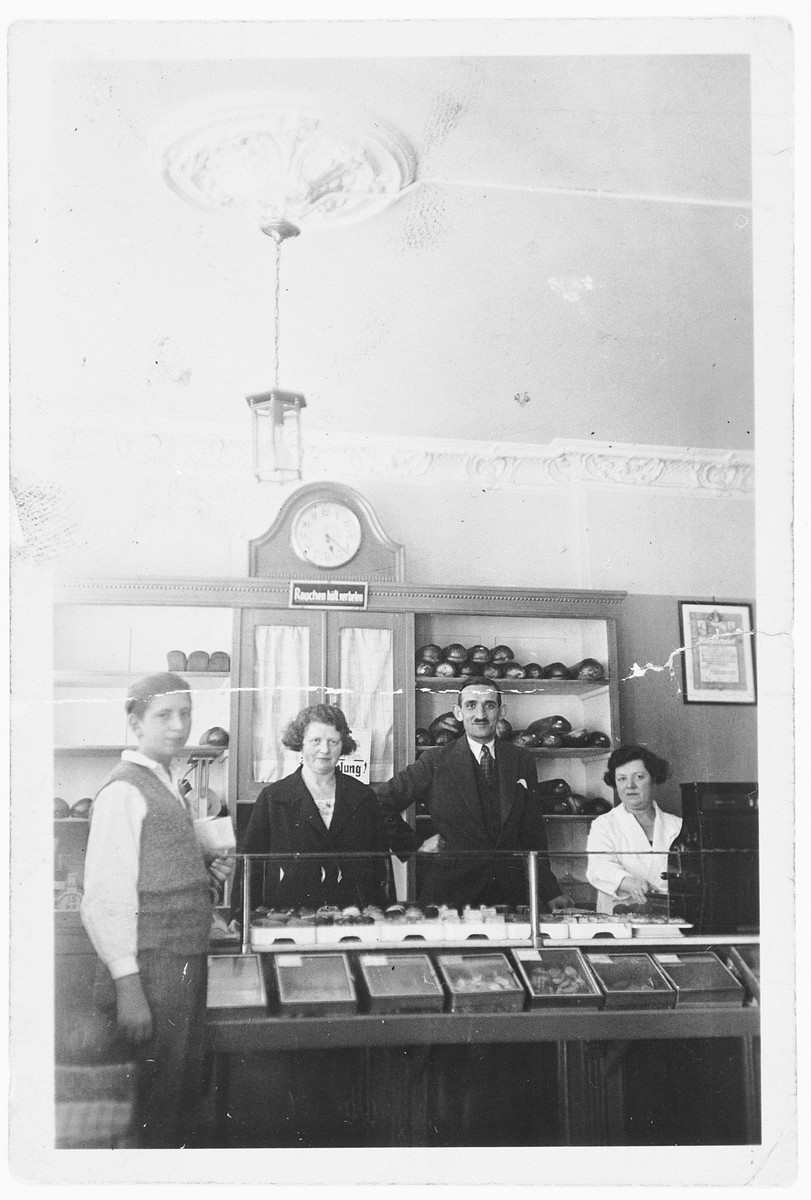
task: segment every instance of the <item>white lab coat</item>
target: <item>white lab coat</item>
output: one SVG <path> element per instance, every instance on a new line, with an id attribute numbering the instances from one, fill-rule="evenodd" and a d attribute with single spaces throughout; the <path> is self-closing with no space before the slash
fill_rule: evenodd
<path id="1" fill-rule="evenodd" d="M 669 849 L 682 828 L 682 818 L 661 810 L 654 802 L 655 820 L 652 845 L 633 814 L 621 804 L 592 822 L 587 843 L 588 858 L 587 879 L 597 890 L 597 912 L 612 913 L 616 903 L 626 898 L 618 889 L 624 876 L 629 875 L 648 880 L 653 891 L 666 894 L 668 885 L 662 874 L 667 871 Z"/>

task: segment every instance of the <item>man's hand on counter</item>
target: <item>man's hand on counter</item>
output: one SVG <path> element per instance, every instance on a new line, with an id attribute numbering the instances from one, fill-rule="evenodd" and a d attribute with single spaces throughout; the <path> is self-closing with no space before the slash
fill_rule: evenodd
<path id="1" fill-rule="evenodd" d="M 562 893 L 548 901 L 549 908 L 553 911 L 572 909 L 576 907 L 574 900 L 568 894 Z"/>
<path id="2" fill-rule="evenodd" d="M 115 980 L 117 1019 L 119 1033 L 133 1044 L 140 1044 L 147 1041 L 152 1036 L 152 1022 L 151 1013 L 142 986 L 140 977 L 136 972 L 119 978 Z"/>
<path id="3" fill-rule="evenodd" d="M 226 881 L 233 872 L 234 868 L 234 860 L 229 858 L 214 857 L 207 865 L 209 873 L 216 883 L 220 884 Z"/>

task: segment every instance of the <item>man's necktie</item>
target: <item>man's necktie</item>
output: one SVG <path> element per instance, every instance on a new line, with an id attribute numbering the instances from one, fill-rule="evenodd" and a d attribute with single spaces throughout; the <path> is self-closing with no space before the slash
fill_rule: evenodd
<path id="1" fill-rule="evenodd" d="M 485 782 L 485 789 L 482 798 L 485 823 L 489 835 L 495 843 L 498 839 L 501 827 L 498 780 L 493 756 L 487 747 L 483 746 L 481 751 L 479 763 Z"/>

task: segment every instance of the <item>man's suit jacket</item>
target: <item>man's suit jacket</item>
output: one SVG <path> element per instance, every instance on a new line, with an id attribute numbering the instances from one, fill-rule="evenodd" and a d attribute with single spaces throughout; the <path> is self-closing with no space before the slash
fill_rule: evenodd
<path id="1" fill-rule="evenodd" d="M 375 793 L 370 787 L 337 770 L 334 812 L 328 829 L 298 769 L 292 774 L 264 788 L 256 799 L 240 852 L 263 854 L 381 851 L 380 858 L 286 860 L 251 864 L 251 905 L 280 909 L 329 905 L 384 905 L 387 901 L 387 848 L 382 818 Z M 241 883 L 237 879 L 231 915 L 241 917 Z"/>
<path id="2" fill-rule="evenodd" d="M 424 903 L 445 903 L 456 907 L 477 903 L 485 891 L 503 897 L 504 904 L 528 903 L 525 861 L 493 857 L 492 850 L 538 850 L 538 894 L 543 903 L 562 893 L 546 858 L 547 844 L 540 802 L 537 797 L 537 776 L 533 757 L 526 750 L 497 738 L 496 743 L 496 762 L 498 770 L 501 831 L 495 842 L 487 832 L 477 784 L 477 768 L 465 734 L 444 746 L 430 749 L 390 780 L 378 793 L 390 846 L 401 858 L 416 850 L 421 840 L 399 815 L 414 802 L 424 801 L 445 852 L 478 851 L 483 857 L 476 859 L 443 860 L 431 855 L 420 856 L 424 874 L 418 897 Z"/>

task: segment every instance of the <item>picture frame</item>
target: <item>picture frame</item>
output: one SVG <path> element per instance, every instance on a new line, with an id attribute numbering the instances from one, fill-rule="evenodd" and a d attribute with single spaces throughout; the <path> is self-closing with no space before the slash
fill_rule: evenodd
<path id="1" fill-rule="evenodd" d="M 679 601 L 679 613 L 683 669 L 683 703 L 688 704 L 719 704 L 752 705 L 757 704 L 752 609 L 750 604 L 734 602 L 701 602 Z"/>

